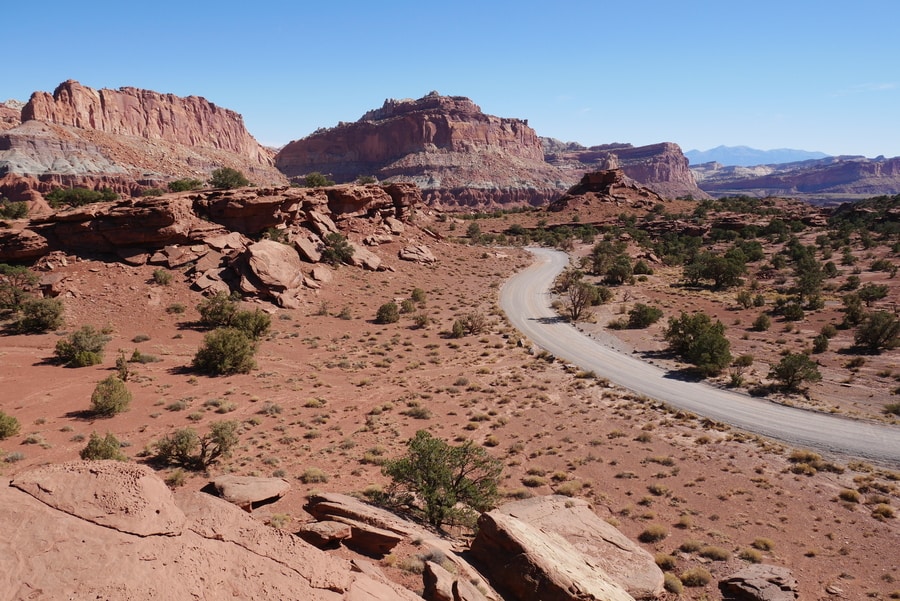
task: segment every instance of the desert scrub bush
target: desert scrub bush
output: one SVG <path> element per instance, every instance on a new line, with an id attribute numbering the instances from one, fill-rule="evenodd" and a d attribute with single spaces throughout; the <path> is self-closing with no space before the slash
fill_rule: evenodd
<path id="1" fill-rule="evenodd" d="M 212 424 L 208 433 L 202 436 L 198 435 L 196 431 L 190 428 L 181 429 L 165 436 L 155 443 L 155 458 L 158 462 L 168 465 L 175 465 L 194 470 L 203 470 L 223 458 L 228 456 L 239 441 L 238 434 L 238 423 L 234 421 L 225 421 Z"/>
<path id="2" fill-rule="evenodd" d="M 375 322 L 379 324 L 387 324 L 399 322 L 399 308 L 395 302 L 391 301 L 381 305 L 377 311 L 376 315 Z"/>
<path id="3" fill-rule="evenodd" d="M 166 312 L 170 314 L 183 314 L 186 310 L 186 306 L 181 303 L 173 303 L 166 307 Z"/>
<path id="4" fill-rule="evenodd" d="M 219 328 L 205 335 L 203 344 L 196 353 L 192 363 L 193 367 L 202 373 L 210 375 L 227 375 L 250 372 L 256 365 L 254 358 L 256 346 L 249 336 L 242 331 L 235 328 Z"/>
<path id="5" fill-rule="evenodd" d="M 479 312 L 473 312 L 465 315 L 454 322 L 451 329 L 451 336 L 454 338 L 461 338 L 467 335 L 475 335 L 483 333 L 487 328 L 487 320 L 484 314 Z"/>
<path id="6" fill-rule="evenodd" d="M 270 332 L 271 324 L 271 317 L 266 313 L 258 309 L 252 311 L 246 310 L 237 311 L 230 322 L 229 326 L 239 330 L 255 341 L 259 340 Z"/>
<path id="7" fill-rule="evenodd" d="M 235 169 L 227 167 L 223 167 L 217 169 L 212 172 L 209 182 L 213 188 L 224 189 L 230 189 L 248 186 L 250 182 L 243 173 Z"/>
<path id="8" fill-rule="evenodd" d="M 648 543 L 653 543 L 658 542 L 666 538 L 668 534 L 667 530 L 664 525 L 656 524 L 652 524 L 639 534 L 638 538 L 641 542 Z"/>
<path id="9" fill-rule="evenodd" d="M 300 481 L 305 484 L 320 483 L 326 483 L 329 479 L 328 475 L 321 469 L 316 467 L 309 467 L 299 477 Z"/>
<path id="10" fill-rule="evenodd" d="M 838 498 L 843 501 L 849 503 L 860 503 L 860 496 L 859 492 L 853 489 L 842 489 L 838 494 Z"/>
<path id="11" fill-rule="evenodd" d="M 49 203 L 51 207 L 58 208 L 65 205 L 76 207 L 98 202 L 113 201 L 118 199 L 118 194 L 108 188 L 102 188 L 99 190 L 92 190 L 85 188 L 57 188 L 43 196 Z"/>
<path id="12" fill-rule="evenodd" d="M 702 587 L 709 583 L 712 579 L 710 572 L 704 568 L 700 567 L 695 567 L 685 571 L 680 575 L 680 579 L 684 586 L 693 587 Z"/>
<path id="13" fill-rule="evenodd" d="M 872 516 L 876 518 L 881 520 L 888 519 L 892 519 L 896 516 L 894 510 L 888 503 L 878 503 L 872 511 Z"/>
<path id="14" fill-rule="evenodd" d="M 423 289 L 418 287 L 414 288 L 410 295 L 410 299 L 416 303 L 422 303 L 426 302 L 427 295 Z"/>
<path id="15" fill-rule="evenodd" d="M 336 268 L 343 263 L 350 263 L 355 252 L 353 247 L 343 235 L 337 232 L 333 232 L 325 236 L 321 253 L 321 260 L 326 263 Z"/>
<path id="16" fill-rule="evenodd" d="M 703 546 L 702 542 L 692 539 L 690 539 L 683 542 L 679 547 L 682 552 L 689 553 L 695 553 L 700 550 Z"/>
<path id="17" fill-rule="evenodd" d="M 775 548 L 775 543 L 770 539 L 763 537 L 758 537 L 750 544 L 753 548 L 764 551 L 770 551 Z"/>
<path id="18" fill-rule="evenodd" d="M 683 593 L 684 588 L 682 582 L 679 577 L 672 573 L 666 572 L 664 575 L 664 589 L 669 592 L 679 596 Z"/>
<path id="19" fill-rule="evenodd" d="M 677 558 L 671 554 L 663 553 L 656 553 L 654 556 L 654 560 L 657 566 L 664 571 L 668 571 L 674 569 L 677 565 Z"/>
<path id="20" fill-rule="evenodd" d="M 43 333 L 56 330 L 63 326 L 64 305 L 60 299 L 51 298 L 27 299 L 21 306 L 21 315 L 15 326 L 18 331 L 25 333 Z"/>
<path id="21" fill-rule="evenodd" d="M 556 487 L 554 493 L 560 495 L 570 497 L 575 497 L 582 489 L 584 485 L 581 481 L 573 480 L 571 481 L 563 482 Z"/>
<path id="22" fill-rule="evenodd" d="M 167 286 L 170 285 L 173 280 L 173 276 L 171 272 L 163 268 L 159 268 L 154 270 L 152 274 L 152 279 L 155 284 Z"/>
<path id="23" fill-rule="evenodd" d="M 770 368 L 769 378 L 778 381 L 786 391 L 797 391 L 802 383 L 807 382 L 811 383 L 820 381 L 822 377 L 815 362 L 807 355 L 803 353 L 788 353 L 783 356 L 779 363 Z"/>
<path id="24" fill-rule="evenodd" d="M 725 329 L 721 321 L 714 321 L 704 313 L 689 314 L 682 311 L 678 318 L 670 318 L 664 337 L 673 352 L 692 365 L 704 376 L 717 375 L 732 362 L 729 340 L 725 337 Z"/>
<path id="25" fill-rule="evenodd" d="M 640 303 L 637 303 L 628 313 L 628 328 L 635 329 L 643 329 L 655 323 L 662 317 L 663 313 L 661 309 Z"/>
<path id="26" fill-rule="evenodd" d="M 716 546 L 708 545 L 702 547 L 698 552 L 699 556 L 715 561 L 725 561 L 730 558 L 731 554 L 728 550 Z"/>
<path id="27" fill-rule="evenodd" d="M 172 192 L 180 192 L 201 189 L 204 185 L 202 181 L 196 179 L 186 178 L 170 181 L 167 185 L 168 190 Z"/>
<path id="28" fill-rule="evenodd" d="M 420 430 L 408 441 L 406 454 L 400 458 L 386 462 L 382 468 L 382 473 L 392 479 L 389 495 L 392 503 L 421 511 L 428 523 L 439 529 L 447 522 L 474 526 L 474 522 L 479 513 L 493 508 L 499 496 L 498 487 L 499 478 L 502 471 L 502 463 L 492 457 L 481 447 L 469 440 L 456 447 L 434 437 L 424 430 Z"/>
<path id="29" fill-rule="evenodd" d="M 111 460 L 124 461 L 128 459 L 121 451 L 121 443 L 113 434 L 107 433 L 105 437 L 99 436 L 96 432 L 92 432 L 88 443 L 80 452 L 81 459 L 88 460 Z"/>
<path id="30" fill-rule="evenodd" d="M 20 201 L 12 202 L 5 198 L 0 198 L 0 218 L 5 219 L 21 219 L 27 217 L 28 213 L 28 206 L 26 202 Z"/>
<path id="31" fill-rule="evenodd" d="M 3 440 L 17 434 L 20 429 L 20 424 L 17 418 L 0 411 L 0 440 Z"/>
<path id="32" fill-rule="evenodd" d="M 755 331 L 760 331 L 760 332 L 768 330 L 771 326 L 771 319 L 766 313 L 760 313 L 757 317 L 752 324 L 752 329 Z"/>
<path id="33" fill-rule="evenodd" d="M 83 367 L 102 363 L 102 354 L 105 347 L 110 338 L 102 332 L 89 325 L 85 325 L 75 332 L 70 334 L 66 339 L 57 341 L 55 355 L 58 361 L 69 367 Z"/>
<path id="34" fill-rule="evenodd" d="M 110 417 L 119 413 L 126 411 L 132 399 L 132 394 L 127 388 L 125 382 L 116 375 L 111 375 L 97 384 L 91 396 L 91 409 L 94 414 L 106 417 Z"/>

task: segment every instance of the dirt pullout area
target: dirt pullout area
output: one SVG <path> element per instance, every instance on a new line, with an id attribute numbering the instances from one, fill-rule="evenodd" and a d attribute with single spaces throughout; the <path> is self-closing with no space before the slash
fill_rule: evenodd
<path id="1" fill-rule="evenodd" d="M 0 348 L 0 409 L 20 420 L 22 432 L 1 442 L 3 476 L 10 477 L 32 466 L 75 459 L 92 432 L 114 434 L 131 460 L 144 462 L 145 450 L 166 433 L 187 426 L 204 432 L 212 422 L 227 419 L 241 422 L 239 449 L 210 472 L 286 477 L 293 485 L 288 495 L 254 514 L 290 530 L 311 519 L 302 509 L 305 495 L 314 490 L 353 492 L 387 484 L 379 463 L 402 452 L 406 440 L 420 428 L 451 442 L 473 439 L 505 462 L 502 487 L 510 499 L 555 492 L 587 498 L 598 513 L 635 539 L 654 526 L 666 536 L 643 545 L 677 574 L 701 566 L 714 576 L 708 585 L 685 589 L 683 599 L 720 599 L 715 583 L 752 560 L 787 566 L 799 581 L 803 599 L 889 597 L 900 589 L 896 573 L 896 550 L 900 545 L 898 520 L 873 511 L 881 504 L 900 511 L 899 473 L 859 463 L 798 462 L 790 449 L 640 399 L 563 364 L 542 358 L 506 324 L 495 303 L 501 282 L 530 262 L 530 255 L 518 249 L 470 246 L 448 242 L 433 245 L 440 262 L 431 267 L 395 261 L 395 271 L 367 272 L 349 267 L 337 268 L 334 281 L 309 294 L 301 309 L 287 310 L 257 305 L 273 312 L 272 333 L 260 344 L 256 369 L 245 375 L 210 378 L 188 369 L 205 333 L 194 327 L 200 297 L 177 276 L 168 287 L 152 283 L 152 268 L 74 259 L 59 271 L 67 276 L 66 332 L 86 324 L 108 329 L 111 337 L 101 366 L 66 369 L 50 362 L 59 335 L 3 336 Z M 112 373 L 120 350 L 130 357 L 135 348 L 160 360 L 133 365 L 138 374 L 127 383 L 134 396 L 129 411 L 105 420 L 86 413 L 95 384 Z M 393 324 L 378 325 L 373 320 L 381 303 L 409 298 L 414 288 L 423 290 L 426 298 Z M 392 577 L 416 589 L 421 578 L 397 567 L 418 549 L 408 545 L 380 563 Z M 483 333 L 454 339 L 447 335 L 456 317 L 481 312 L 490 324 Z M 624 338 L 632 346 L 659 344 L 653 331 L 642 331 L 639 338 Z M 189 474 L 183 486 L 198 490 L 209 482 L 207 475 Z M 846 404 L 848 387 L 827 403 Z"/>

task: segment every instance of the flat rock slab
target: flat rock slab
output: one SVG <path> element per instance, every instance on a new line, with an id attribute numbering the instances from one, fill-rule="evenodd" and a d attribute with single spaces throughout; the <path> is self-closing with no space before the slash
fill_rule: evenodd
<path id="1" fill-rule="evenodd" d="M 664 575 L 655 562 L 653 556 L 595 513 L 591 505 L 586 500 L 558 495 L 548 495 L 504 504 L 497 511 L 517 518 L 541 530 L 553 532 L 560 535 L 586 556 L 597 562 L 610 577 L 637 599 L 656 599 L 663 594 Z"/>
<path id="2" fill-rule="evenodd" d="M 351 537 L 352 533 L 351 525 L 329 520 L 302 525 L 295 534 L 307 542 L 319 548 L 323 548 L 331 546 Z"/>
<path id="3" fill-rule="evenodd" d="M 181 534 L 185 524 L 185 514 L 176 506 L 170 489 L 146 466 L 109 460 L 107 461 L 73 462 L 46 466 L 22 474 L 11 481 L 11 486 L 27 493 L 50 507 L 101 526 L 140 536 Z"/>
<path id="4" fill-rule="evenodd" d="M 793 601 L 799 598 L 798 584 L 789 569 L 784 567 L 764 564 L 749 565 L 719 582 L 719 587 L 726 601 Z"/>
<path id="5" fill-rule="evenodd" d="M 277 500 L 286 494 L 290 488 L 290 484 L 287 480 L 280 478 L 273 478 L 229 475 L 223 475 L 215 478 L 211 481 L 220 497 L 242 508 L 251 509 L 256 505 Z"/>

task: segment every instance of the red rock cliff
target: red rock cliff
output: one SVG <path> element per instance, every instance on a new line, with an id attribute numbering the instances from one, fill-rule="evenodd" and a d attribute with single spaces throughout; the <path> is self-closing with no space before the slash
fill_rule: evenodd
<path id="1" fill-rule="evenodd" d="M 209 148 L 241 155 L 262 165 L 271 165 L 269 154 L 245 129 L 241 115 L 233 111 L 221 108 L 201 97 L 194 96 L 182 97 L 129 87 L 94 90 L 71 79 L 59 85 L 52 95 L 45 92 L 35 92 L 22 110 L 22 121 L 35 120 L 89 130 L 96 130 L 112 134 L 164 140 L 191 147 Z"/>

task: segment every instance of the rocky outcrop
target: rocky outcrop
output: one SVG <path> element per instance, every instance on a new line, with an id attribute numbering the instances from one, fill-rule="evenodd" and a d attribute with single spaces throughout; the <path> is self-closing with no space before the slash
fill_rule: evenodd
<path id="1" fill-rule="evenodd" d="M 661 196 L 648 188 L 641 185 L 626 175 L 622 169 L 610 169 L 585 174 L 579 183 L 568 190 L 566 194 L 548 206 L 548 210 L 555 212 L 571 209 L 576 209 L 583 206 L 597 203 L 612 204 L 618 207 L 627 207 L 637 209 L 649 210 L 664 200 Z"/>
<path id="2" fill-rule="evenodd" d="M 272 151 L 260 145 L 247 131 L 239 114 L 195 96 L 184 97 L 133 88 L 95 90 L 70 80 L 59 85 L 53 93 L 35 92 L 16 118 L 11 115 L 9 102 L 0 112 L 0 176 L 9 176 L 9 181 L 0 181 L 0 193 L 16 200 L 32 200 L 20 189 L 24 181 L 27 190 L 45 193 L 57 187 L 79 186 L 93 189 L 108 187 L 124 195 L 136 196 L 149 187 L 164 187 L 169 180 L 186 177 L 205 181 L 213 169 L 224 166 L 240 170 L 258 184 L 286 183 L 284 176 L 274 168 Z"/>
<path id="3" fill-rule="evenodd" d="M 546 157 L 547 162 L 569 173 L 578 174 L 589 171 L 620 169 L 626 176 L 666 198 L 691 197 L 697 199 L 710 198 L 707 194 L 699 188 L 686 158 L 677 144 L 666 142 L 647 146 L 635 147 L 628 144 L 615 144 L 579 149 L 557 145 L 545 145 L 549 152 Z"/>
<path id="4" fill-rule="evenodd" d="M 78 462 L 41 468 L 19 475 L 10 486 L 0 485 L 0 527 L 5 534 L 0 544 L 0 600 L 31 598 L 64 599 L 159 599 L 184 600 L 200 598 L 303 599 L 322 601 L 386 599 L 411 601 L 420 597 L 388 580 L 371 565 L 364 572 L 350 562 L 326 554 L 290 534 L 266 526 L 233 505 L 205 493 L 184 491 L 174 495 L 148 467 L 125 463 L 124 462 Z"/>
<path id="5" fill-rule="evenodd" d="M 839 156 L 822 159 L 788 163 L 747 167 L 735 166 L 724 166 L 718 163 L 704 163 L 691 168 L 701 188 L 713 196 L 745 195 L 757 197 L 777 196 L 824 202 L 852 201 L 860 198 L 900 193 L 900 157 L 871 159 L 857 156 Z"/>
<path id="6" fill-rule="evenodd" d="M 214 478 L 211 482 L 219 496 L 243 509 L 250 511 L 256 506 L 276 501 L 287 493 L 290 488 L 289 482 L 282 478 L 274 478 L 230 475 L 226 474 Z"/>
<path id="7" fill-rule="evenodd" d="M 194 148 L 210 148 L 240 155 L 261 165 L 271 165 L 271 155 L 246 131 L 241 114 L 219 107 L 199 96 L 183 97 L 130 87 L 97 90 L 84 86 L 72 79 L 60 84 L 53 93 L 35 92 L 22 110 L 22 122 L 33 120 L 87 130 L 95 130 L 117 135 L 163 140 Z"/>
<path id="8" fill-rule="evenodd" d="M 387 100 L 380 109 L 370 111 L 357 121 L 318 131 L 303 139 L 289 143 L 275 156 L 275 165 L 290 177 L 299 177 L 315 171 L 327 173 L 338 182 L 351 181 L 362 175 L 373 175 L 381 179 L 391 178 L 414 182 L 422 189 L 424 198 L 429 204 L 447 206 L 482 206 L 500 204 L 542 204 L 558 196 L 568 186 L 560 181 L 560 171 L 544 163 L 541 141 L 524 120 L 486 115 L 469 98 L 441 96 L 434 92 L 417 100 Z"/>
<path id="9" fill-rule="evenodd" d="M 800 597 L 797 581 L 788 569 L 783 567 L 763 564 L 747 566 L 719 582 L 719 587 L 725 601 L 794 601 Z"/>
<path id="10" fill-rule="evenodd" d="M 9 100 L 5 102 L 0 102 L 0 131 L 10 129 L 21 124 L 21 111 L 24 104 L 18 101 L 13 100 Z"/>
<path id="11" fill-rule="evenodd" d="M 605 601 L 633 601 L 633 597 L 611 579 L 596 560 L 585 555 L 560 535 L 537 527 L 499 511 L 492 511 L 481 515 L 478 524 L 478 533 L 471 547 L 472 554 L 484 566 L 492 583 L 509 598 L 524 601 L 539 599 L 546 601 L 571 601 L 583 599 L 601 599 Z"/>
<path id="12" fill-rule="evenodd" d="M 497 511 L 522 521 L 544 532 L 551 532 L 561 536 L 585 556 L 596 562 L 610 578 L 637 599 L 657 599 L 663 594 L 663 573 L 655 562 L 653 556 L 596 514 L 590 504 L 582 499 L 554 495 L 523 500 L 502 505 Z"/>

